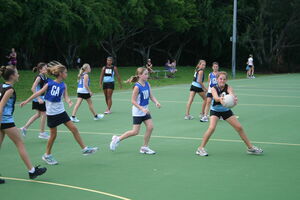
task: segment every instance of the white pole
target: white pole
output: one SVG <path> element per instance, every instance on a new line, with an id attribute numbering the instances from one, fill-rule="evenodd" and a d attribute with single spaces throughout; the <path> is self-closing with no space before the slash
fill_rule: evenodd
<path id="1" fill-rule="evenodd" d="M 233 26 L 232 43 L 232 73 L 233 79 L 235 78 L 236 74 L 236 35 L 237 29 L 236 31 L 237 17 L 237 0 L 234 0 L 233 18 Z"/>

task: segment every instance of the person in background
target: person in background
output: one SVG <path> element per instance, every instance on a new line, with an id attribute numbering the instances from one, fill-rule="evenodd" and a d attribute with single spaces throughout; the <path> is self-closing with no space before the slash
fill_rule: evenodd
<path id="1" fill-rule="evenodd" d="M 11 65 L 16 67 L 17 63 L 17 54 L 14 48 L 13 49 L 12 47 L 11 52 L 7 57 L 9 60 L 8 65 Z"/>

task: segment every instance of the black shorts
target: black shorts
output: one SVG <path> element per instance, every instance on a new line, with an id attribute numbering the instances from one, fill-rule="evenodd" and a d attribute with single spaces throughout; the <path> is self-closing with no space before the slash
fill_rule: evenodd
<path id="1" fill-rule="evenodd" d="M 45 102 L 42 104 L 41 104 L 38 102 L 33 101 L 32 104 L 32 110 L 37 110 L 43 112 L 45 112 L 46 111 L 46 107 Z"/>
<path id="2" fill-rule="evenodd" d="M 230 110 L 223 112 L 219 112 L 211 110 L 210 111 L 210 116 L 214 116 L 212 115 L 219 117 L 219 118 L 221 117 L 225 120 L 234 115 L 234 113 Z"/>
<path id="3" fill-rule="evenodd" d="M 253 65 L 248 65 L 250 69 L 251 67 L 252 69 Z"/>
<path id="4" fill-rule="evenodd" d="M 15 127 L 15 123 L 1 123 L 1 130 L 7 129 L 10 128 Z"/>
<path id="5" fill-rule="evenodd" d="M 207 93 L 206 97 L 207 96 L 209 98 L 213 98 L 212 93 Z"/>
<path id="6" fill-rule="evenodd" d="M 190 91 L 193 91 L 197 93 L 204 92 L 202 88 L 199 88 L 193 85 L 191 85 Z"/>
<path id="7" fill-rule="evenodd" d="M 133 116 L 133 124 L 135 125 L 139 125 L 143 122 L 147 120 L 152 118 L 150 114 L 145 114 L 147 115 L 139 117 L 137 116 Z"/>
<path id="8" fill-rule="evenodd" d="M 78 98 L 87 99 L 91 98 L 91 97 L 90 93 L 77 93 Z"/>
<path id="9" fill-rule="evenodd" d="M 103 90 L 106 89 L 110 89 L 114 90 L 115 85 L 114 82 L 104 82 L 103 85 Z"/>
<path id="10" fill-rule="evenodd" d="M 56 115 L 47 115 L 47 124 L 49 128 L 54 128 L 60 125 L 69 121 L 70 121 L 70 118 L 66 112 L 61 113 Z"/>

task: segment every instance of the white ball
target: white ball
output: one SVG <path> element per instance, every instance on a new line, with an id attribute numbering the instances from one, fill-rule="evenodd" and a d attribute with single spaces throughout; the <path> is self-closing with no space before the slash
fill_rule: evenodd
<path id="1" fill-rule="evenodd" d="M 224 101 L 223 105 L 224 107 L 231 108 L 235 106 L 234 100 L 234 96 L 227 94 L 229 95 L 225 95 L 224 98 L 223 103 Z"/>

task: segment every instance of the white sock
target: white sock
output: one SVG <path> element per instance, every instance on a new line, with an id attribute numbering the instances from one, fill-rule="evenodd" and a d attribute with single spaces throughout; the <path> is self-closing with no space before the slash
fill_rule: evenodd
<path id="1" fill-rule="evenodd" d="M 29 170 L 29 173 L 34 173 L 35 172 L 35 168 L 33 166 L 31 170 Z"/>
<path id="2" fill-rule="evenodd" d="M 87 146 L 82 150 L 87 150 L 88 147 Z"/>

